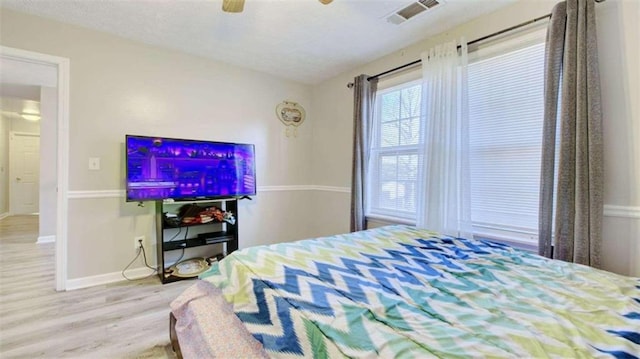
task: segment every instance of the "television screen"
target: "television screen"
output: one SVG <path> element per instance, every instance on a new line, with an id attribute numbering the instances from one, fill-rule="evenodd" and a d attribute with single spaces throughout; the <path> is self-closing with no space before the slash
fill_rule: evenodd
<path id="1" fill-rule="evenodd" d="M 126 183 L 127 201 L 145 201 L 169 199 L 179 200 L 213 198 L 256 195 L 254 146 L 250 144 L 241 144 L 128 135 L 126 135 Z"/>

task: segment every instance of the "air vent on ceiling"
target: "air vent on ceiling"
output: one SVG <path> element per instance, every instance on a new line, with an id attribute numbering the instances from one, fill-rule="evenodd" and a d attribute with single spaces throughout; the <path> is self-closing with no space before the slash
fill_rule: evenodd
<path id="1" fill-rule="evenodd" d="M 387 21 L 394 24 L 400 24 L 408 20 L 425 11 L 433 8 L 441 4 L 443 0 L 418 0 L 396 11 L 387 17 Z"/>

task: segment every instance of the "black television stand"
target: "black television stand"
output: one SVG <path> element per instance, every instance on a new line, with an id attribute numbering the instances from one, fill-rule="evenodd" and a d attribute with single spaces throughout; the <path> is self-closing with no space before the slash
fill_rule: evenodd
<path id="1" fill-rule="evenodd" d="M 183 273 L 175 265 L 182 261 L 194 258 L 204 259 L 194 263 L 212 262 L 220 259 L 238 249 L 238 198 L 223 198 L 221 199 L 206 199 L 171 201 L 156 201 L 157 258 L 158 274 L 163 284 L 185 279 L 196 278 L 199 273 L 190 274 L 189 272 Z M 232 218 L 223 218 L 223 213 L 232 213 Z"/>

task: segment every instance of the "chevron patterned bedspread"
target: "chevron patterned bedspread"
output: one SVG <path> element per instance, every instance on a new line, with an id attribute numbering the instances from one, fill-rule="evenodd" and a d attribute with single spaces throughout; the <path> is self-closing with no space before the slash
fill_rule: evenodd
<path id="1" fill-rule="evenodd" d="M 407 226 L 391 226 L 349 234 L 245 249 L 233 253 L 200 277 L 220 288 L 236 314 L 272 358 L 314 357 L 396 358 L 466 358 L 470 357 L 521 358 L 579 358 L 597 357 L 640 358 L 640 279 L 621 276 L 587 267 L 548 259 L 491 242 L 450 238 Z"/>

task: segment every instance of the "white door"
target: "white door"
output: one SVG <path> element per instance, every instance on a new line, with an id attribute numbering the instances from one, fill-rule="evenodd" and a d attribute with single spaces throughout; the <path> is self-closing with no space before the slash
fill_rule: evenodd
<path id="1" fill-rule="evenodd" d="M 10 132 L 10 214 L 31 214 L 39 212 L 40 144 L 40 138 L 39 134 L 28 133 Z"/>

